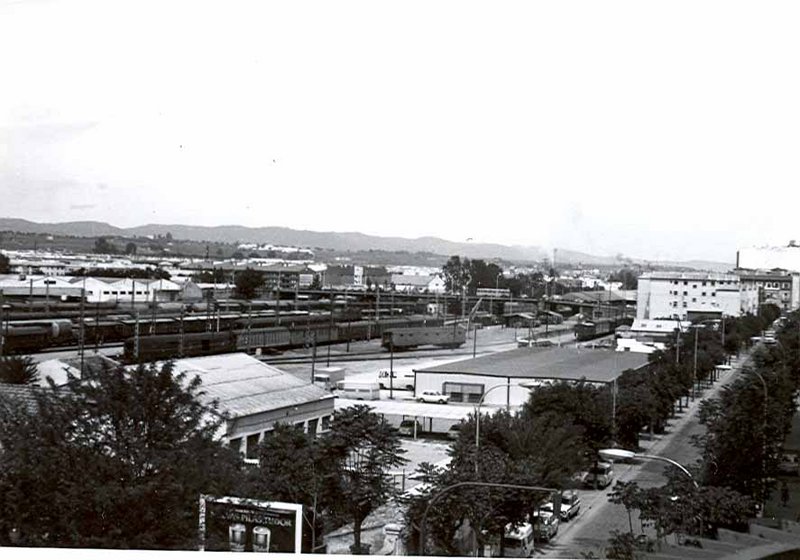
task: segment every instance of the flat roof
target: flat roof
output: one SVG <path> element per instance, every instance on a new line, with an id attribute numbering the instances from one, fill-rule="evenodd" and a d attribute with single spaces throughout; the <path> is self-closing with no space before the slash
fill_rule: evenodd
<path id="1" fill-rule="evenodd" d="M 398 398 L 394 400 L 385 399 L 364 401 L 345 399 L 337 397 L 335 401 L 335 409 L 339 410 L 356 405 L 367 405 L 374 413 L 381 414 L 399 415 L 420 418 L 430 418 L 451 420 L 455 423 L 467 419 L 468 415 L 475 413 L 475 404 L 458 404 L 454 403 L 446 404 L 420 403 L 410 399 Z M 506 409 L 506 405 L 483 404 L 481 410 L 485 413 L 492 413 L 501 409 Z M 520 407 L 511 406 L 511 410 L 515 410 Z"/>
<path id="2" fill-rule="evenodd" d="M 589 382 L 608 383 L 619 377 L 626 370 L 639 368 L 647 364 L 649 359 L 647 355 L 592 349 L 569 347 L 536 348 L 532 347 L 494 353 L 477 358 L 459 361 L 427 368 L 415 369 L 415 373 L 453 374 L 476 375 L 494 377 L 577 381 L 583 379 Z"/>

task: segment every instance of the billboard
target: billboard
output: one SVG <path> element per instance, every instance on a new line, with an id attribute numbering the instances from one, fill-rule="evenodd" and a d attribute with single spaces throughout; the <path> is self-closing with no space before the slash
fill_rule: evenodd
<path id="1" fill-rule="evenodd" d="M 270 502 L 234 497 L 220 497 L 201 495 L 199 507 L 199 526 L 200 550 L 243 552 L 260 552 L 301 553 L 302 523 L 302 505 L 280 502 Z"/>

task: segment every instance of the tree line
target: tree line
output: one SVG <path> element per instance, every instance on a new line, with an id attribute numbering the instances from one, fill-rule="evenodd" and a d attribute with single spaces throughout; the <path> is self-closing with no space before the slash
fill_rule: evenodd
<path id="1" fill-rule="evenodd" d="M 503 412 L 481 415 L 479 445 L 475 442 L 476 422 L 474 415 L 460 425 L 460 436 L 450 451 L 451 461 L 446 469 L 423 465 L 424 492 L 408 500 L 409 549 L 420 551 L 421 519 L 432 498 L 457 482 L 469 481 L 514 484 L 560 489 L 576 486 L 574 475 L 598 462 L 598 450 L 614 446 L 638 450 L 641 431 L 663 432 L 668 420 L 688 403 L 696 389 L 712 381 L 717 364 L 724 363 L 730 353 L 739 353 L 752 336 L 758 335 L 778 316 L 775 308 L 765 307 L 759 315 L 726 320 L 725 331 L 700 324 L 681 334 L 662 351 L 651 354 L 646 371 L 625 371 L 617 381 L 616 408 L 612 385 L 598 386 L 587 383 L 556 383 L 533 390 L 526 405 L 516 415 Z M 758 474 L 751 470 L 739 472 L 735 466 L 722 468 L 728 457 L 715 458 L 716 478 L 701 478 L 703 486 L 697 491 L 680 476 L 673 474 L 667 487 L 643 490 L 634 485 L 618 489 L 614 498 L 631 510 L 639 510 L 641 519 L 652 522 L 663 535 L 680 529 L 688 534 L 712 533 L 721 526 L 735 526 L 752 513 L 753 493 L 746 492 Z M 505 528 L 525 522 L 548 493 L 477 487 L 461 488 L 442 494 L 427 515 L 425 551 L 449 555 L 464 555 L 470 552 L 460 537 L 463 527 L 470 527 L 480 550 L 491 542 L 503 551 Z M 632 525 L 630 534 L 621 535 L 612 542 L 612 548 L 635 542 Z M 732 424 L 728 440 L 732 454 L 742 433 Z M 741 473 L 740 485 L 730 485 L 720 477 Z M 671 500 L 679 489 L 684 493 L 680 508 Z M 709 441 L 720 443 L 713 426 L 709 426 Z M 701 526 L 689 526 L 699 517 L 703 520 Z M 756 464 L 760 455 L 756 453 L 750 462 Z M 780 419 L 786 425 L 786 415 Z"/>
<path id="2" fill-rule="evenodd" d="M 240 454 L 223 443 L 218 434 L 228 420 L 215 403 L 204 404 L 200 379 L 176 373 L 170 365 L 140 365 L 132 370 L 121 366 L 96 368 L 82 380 L 70 375 L 65 388 L 28 386 L 28 399 L 0 397 L 0 531 L 0 545 L 63 547 L 197 549 L 198 496 L 202 493 L 304 504 L 305 552 L 319 546 L 321 533 L 349 521 L 354 523 L 358 547 L 361 523 L 371 510 L 397 494 L 388 471 L 405 463 L 397 431 L 363 405 L 335 411 L 330 430 L 317 437 L 304 433 L 302 427 L 278 424 L 260 445 L 258 466 L 246 464 Z M 0 382 L 30 383 L 36 381 L 35 367 L 29 360 L 13 358 L 0 362 Z"/>

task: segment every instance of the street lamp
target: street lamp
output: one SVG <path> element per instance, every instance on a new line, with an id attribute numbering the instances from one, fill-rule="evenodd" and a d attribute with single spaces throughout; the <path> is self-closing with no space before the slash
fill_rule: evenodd
<path id="1" fill-rule="evenodd" d="M 475 472 L 477 477 L 479 471 L 479 460 L 480 438 L 480 409 L 486 396 L 495 389 L 503 387 L 519 386 L 530 389 L 534 387 L 533 383 L 528 382 L 512 383 L 508 383 L 498 384 L 491 387 L 483 393 L 476 406 L 476 419 L 475 442 L 476 446 L 475 457 Z M 507 408 L 510 409 L 510 398 L 507 398 Z"/>
<path id="2" fill-rule="evenodd" d="M 667 457 L 637 453 L 629 450 L 613 448 L 603 449 L 598 451 L 599 455 L 605 459 L 616 460 L 628 460 L 638 458 L 656 460 L 668 463 L 682 471 L 692 482 L 695 488 L 699 488 L 699 485 L 692 475 L 683 465 Z"/>

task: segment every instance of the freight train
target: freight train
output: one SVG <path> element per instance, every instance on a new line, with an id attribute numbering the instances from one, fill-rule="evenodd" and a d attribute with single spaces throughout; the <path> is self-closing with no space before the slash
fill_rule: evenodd
<path id="1" fill-rule="evenodd" d="M 418 327 L 425 325 L 441 326 L 441 319 L 416 315 L 368 321 L 325 323 L 296 324 L 291 326 L 235 329 L 227 332 L 210 332 L 187 335 L 147 335 L 138 337 L 138 350 L 135 337 L 125 340 L 123 360 L 129 363 L 231 352 L 266 353 L 279 352 L 290 348 L 309 347 L 315 344 L 323 345 L 378 338 L 391 329 Z M 447 327 L 452 336 L 452 327 Z"/>
<path id="2" fill-rule="evenodd" d="M 153 313 L 142 313 L 138 317 L 125 313 L 94 315 L 86 311 L 83 322 L 83 342 L 87 345 L 97 345 L 111 343 L 120 343 L 135 336 L 156 335 L 174 335 L 213 332 L 222 332 L 283 327 L 294 330 L 315 328 L 321 326 L 326 327 L 341 322 L 356 325 L 362 320 L 358 310 L 326 312 L 291 311 L 278 314 L 272 311 L 262 311 L 243 313 L 221 313 L 217 314 L 193 313 L 179 317 Z M 80 318 L 66 318 L 27 320 L 8 320 L 7 315 L 0 328 L 0 333 L 3 337 L 2 354 L 23 354 L 39 352 L 54 347 L 80 344 Z"/>

